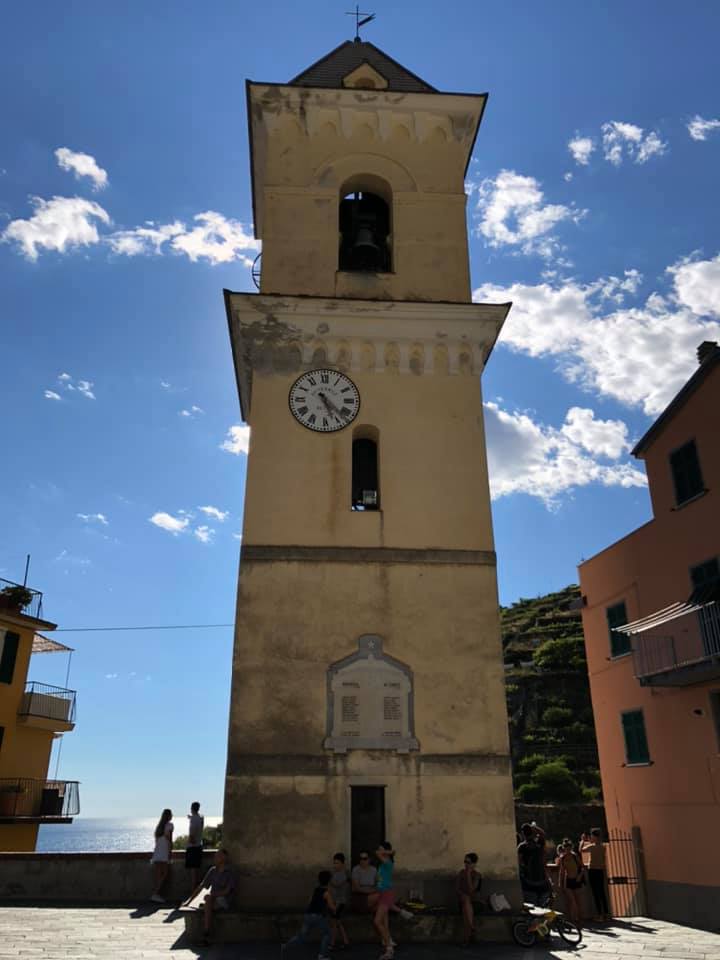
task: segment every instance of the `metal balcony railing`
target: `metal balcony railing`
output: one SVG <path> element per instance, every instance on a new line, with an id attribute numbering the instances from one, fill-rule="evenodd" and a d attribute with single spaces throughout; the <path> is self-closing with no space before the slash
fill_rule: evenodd
<path id="1" fill-rule="evenodd" d="M 4 819 L 21 820 L 44 820 L 67 819 L 75 816 L 80 812 L 79 795 L 79 781 L 62 781 L 19 778 L 0 779 L 0 821 Z"/>
<path id="2" fill-rule="evenodd" d="M 672 675 L 675 671 L 704 666 L 720 660 L 720 609 L 715 602 L 677 619 L 662 628 L 662 634 L 651 630 L 633 636 L 633 655 L 635 675 L 640 680 L 652 680 L 657 683 L 663 676 L 672 682 Z"/>
<path id="3" fill-rule="evenodd" d="M 5 610 L 9 612 L 18 612 L 37 619 L 42 619 L 42 600 L 43 596 L 41 592 L 24 587 L 20 584 L 0 578 L 0 614 Z M 30 598 L 26 604 L 20 605 L 13 602 L 17 591 L 26 590 Z"/>
<path id="4" fill-rule="evenodd" d="M 30 681 L 26 687 L 18 712 L 20 716 L 29 716 L 71 723 L 75 723 L 76 703 L 76 691 Z"/>

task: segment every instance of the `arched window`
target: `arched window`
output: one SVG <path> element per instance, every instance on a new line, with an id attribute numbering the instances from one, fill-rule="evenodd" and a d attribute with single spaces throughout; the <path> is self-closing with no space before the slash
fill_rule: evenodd
<path id="1" fill-rule="evenodd" d="M 339 228 L 340 236 L 339 269 L 343 271 L 372 272 L 390 272 L 391 266 L 390 233 L 390 207 L 384 198 L 378 194 L 358 187 L 349 192 L 344 191 L 339 206 Z"/>
<path id="2" fill-rule="evenodd" d="M 352 476 L 351 509 L 359 511 L 376 510 L 380 508 L 379 474 L 378 465 L 378 432 L 372 428 L 358 428 L 353 435 L 352 452 Z"/>

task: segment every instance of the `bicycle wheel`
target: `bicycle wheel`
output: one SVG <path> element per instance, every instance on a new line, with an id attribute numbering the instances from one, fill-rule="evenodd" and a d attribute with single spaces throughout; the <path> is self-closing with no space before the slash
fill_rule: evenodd
<path id="1" fill-rule="evenodd" d="M 531 921 L 524 919 L 515 922 L 512 927 L 512 935 L 516 942 L 521 946 L 527 948 L 534 947 L 536 940 L 536 936 L 535 932 L 530 930 Z"/>
<path id="2" fill-rule="evenodd" d="M 565 918 L 561 917 L 556 920 L 556 928 L 559 935 L 568 945 L 578 946 L 582 940 L 582 931 L 574 924 Z"/>

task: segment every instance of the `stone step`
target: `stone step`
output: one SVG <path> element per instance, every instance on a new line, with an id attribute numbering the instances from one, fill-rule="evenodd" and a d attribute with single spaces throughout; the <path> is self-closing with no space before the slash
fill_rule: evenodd
<path id="1" fill-rule="evenodd" d="M 257 941 L 272 941 L 283 943 L 298 933 L 302 924 L 302 915 L 290 913 L 260 913 L 220 912 L 214 915 L 212 938 L 213 942 L 226 943 L 239 943 Z M 461 942 L 463 938 L 463 923 L 460 915 L 447 914 L 443 915 L 419 915 L 409 922 L 394 916 L 391 921 L 392 936 L 400 943 L 444 943 Z M 512 941 L 511 926 L 514 916 L 479 914 L 475 919 L 478 940 L 500 943 Z M 342 921 L 351 943 L 377 943 L 378 938 L 370 915 L 344 915 Z M 185 914 L 185 928 L 189 941 L 197 944 L 202 938 L 202 915 L 199 911 Z"/>

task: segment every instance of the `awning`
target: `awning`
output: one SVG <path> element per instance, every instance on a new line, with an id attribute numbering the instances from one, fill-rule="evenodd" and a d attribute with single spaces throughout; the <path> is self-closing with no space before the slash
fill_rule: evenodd
<path id="1" fill-rule="evenodd" d="M 31 654 L 57 652 L 73 652 L 73 649 L 55 640 L 49 638 L 38 633 L 36 633 L 33 638 Z"/>
<path id="2" fill-rule="evenodd" d="M 661 626 L 671 621 L 697 611 L 708 605 L 707 603 L 695 603 L 689 602 L 677 602 L 650 615 L 627 624 L 613 628 L 616 633 L 633 634 L 641 633 L 647 630 Z"/>

